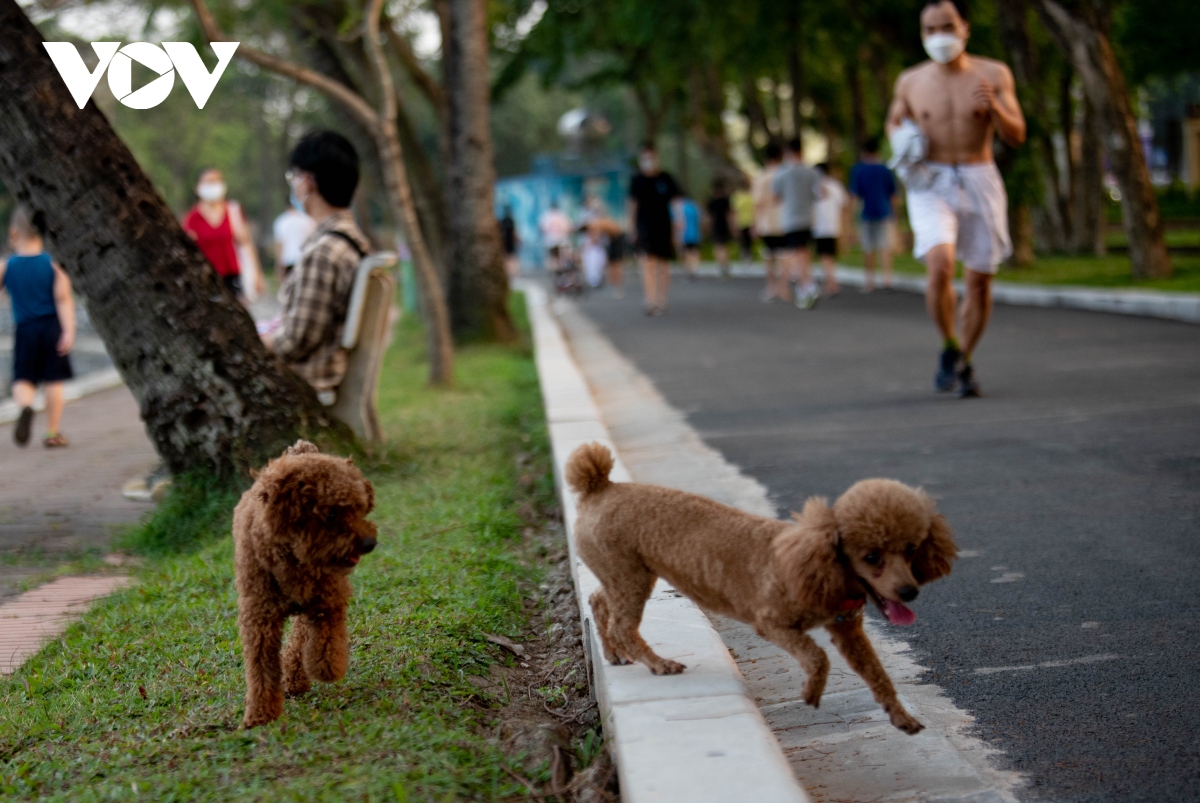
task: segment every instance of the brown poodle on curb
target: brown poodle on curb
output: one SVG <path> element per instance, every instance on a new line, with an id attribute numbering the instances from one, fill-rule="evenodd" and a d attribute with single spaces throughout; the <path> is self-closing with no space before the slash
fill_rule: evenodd
<path id="1" fill-rule="evenodd" d="M 910 625 L 917 616 L 903 604 L 917 598 L 919 585 L 948 574 L 957 551 L 949 528 L 927 494 L 892 480 L 874 479 L 857 482 L 830 507 L 823 499 L 811 498 L 792 522 L 759 517 L 696 495 L 665 487 L 609 481 L 614 458 L 606 447 L 593 442 L 579 447 L 568 460 L 565 479 L 580 498 L 574 538 L 580 555 L 602 584 L 589 598 L 606 659 L 612 663 L 642 662 L 656 674 L 682 673 L 684 665 L 658 656 L 638 634 L 643 608 L 660 576 L 702 607 L 753 625 L 759 635 L 791 652 L 807 673 L 803 700 L 817 708 L 830 670 L 828 656 L 805 631 L 824 625 L 851 668 L 863 678 L 896 727 L 912 735 L 924 727 L 905 710 L 863 630 L 862 612 L 868 596 L 893 624 Z"/>
<path id="2" fill-rule="evenodd" d="M 365 519 L 374 506 L 373 488 L 349 459 L 320 454 L 315 445 L 301 439 L 255 475 L 256 481 L 235 507 L 233 527 L 240 630 L 247 687 L 242 728 L 250 728 L 273 721 L 282 715 L 284 693 L 291 695 L 309 691 L 311 679 L 329 683 L 341 679 L 348 669 L 349 649 L 345 613 L 352 593 L 348 577 L 362 557 L 376 546 L 376 526 Z M 284 623 L 290 617 L 295 617 L 291 634 L 280 658 Z"/>

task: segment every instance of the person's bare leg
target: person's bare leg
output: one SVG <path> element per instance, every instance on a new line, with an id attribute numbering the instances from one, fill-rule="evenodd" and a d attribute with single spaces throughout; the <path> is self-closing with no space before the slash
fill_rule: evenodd
<path id="1" fill-rule="evenodd" d="M 797 271 L 796 260 L 796 252 L 792 250 L 782 251 L 779 256 L 780 266 L 778 288 L 778 295 L 784 302 L 792 302 L 791 282 L 795 280 Z"/>
<path id="2" fill-rule="evenodd" d="M 935 246 L 926 253 L 924 260 L 927 270 L 926 304 L 928 312 L 946 343 L 957 342 L 955 327 L 956 294 L 953 285 L 955 265 L 955 248 L 953 244 L 946 243 Z"/>
<path id="3" fill-rule="evenodd" d="M 962 353 L 969 363 L 972 354 L 986 328 L 992 309 L 992 275 L 967 269 L 964 296 L 961 308 Z"/>
<path id="4" fill-rule="evenodd" d="M 836 270 L 835 257 L 832 255 L 822 255 L 821 259 L 824 277 L 824 292 L 829 295 L 837 294 L 840 290 L 836 276 Z"/>
<path id="5" fill-rule="evenodd" d="M 64 407 L 64 397 L 63 386 L 61 382 L 55 382 L 44 385 L 44 394 L 46 403 L 47 431 L 51 434 L 58 434 Z"/>
<path id="6" fill-rule="evenodd" d="M 12 384 L 12 393 L 13 399 L 19 408 L 32 407 L 34 402 L 36 387 L 31 383 L 24 380 L 18 380 Z"/>
<path id="7" fill-rule="evenodd" d="M 881 249 L 882 275 L 883 286 L 890 289 L 893 285 L 893 262 L 894 256 L 892 252 L 888 247 Z"/>
<path id="8" fill-rule="evenodd" d="M 656 257 L 646 254 L 641 257 L 641 267 L 644 295 L 644 305 L 648 308 L 654 308 L 657 303 L 657 275 L 656 268 L 658 260 Z"/>
<path id="9" fill-rule="evenodd" d="M 614 260 L 608 264 L 607 268 L 608 278 L 608 283 L 613 292 L 618 295 L 623 295 L 623 260 Z"/>
<path id="10" fill-rule="evenodd" d="M 666 260 L 658 260 L 657 264 L 658 280 L 657 278 L 658 301 L 658 305 L 661 310 L 667 308 L 670 279 L 670 263 Z"/>
<path id="11" fill-rule="evenodd" d="M 730 270 L 729 250 L 727 244 L 714 244 L 714 255 L 718 264 L 722 277 L 728 277 Z"/>
<path id="12" fill-rule="evenodd" d="M 798 250 L 795 257 L 797 267 L 798 265 L 799 282 L 802 288 L 808 288 L 813 284 L 812 275 L 812 260 L 810 250 L 806 247 Z"/>
<path id="13" fill-rule="evenodd" d="M 876 281 L 875 276 L 875 252 L 863 252 L 864 272 L 864 292 L 870 292 L 874 289 Z"/>

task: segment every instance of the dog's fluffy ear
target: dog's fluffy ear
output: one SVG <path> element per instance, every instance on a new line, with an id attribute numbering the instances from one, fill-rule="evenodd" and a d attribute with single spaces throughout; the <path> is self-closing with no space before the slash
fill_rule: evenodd
<path id="1" fill-rule="evenodd" d="M 938 513 L 933 513 L 929 533 L 917 548 L 912 563 L 913 574 L 918 583 L 923 584 L 933 581 L 950 573 L 952 566 L 952 561 L 956 559 L 958 550 L 953 540 L 953 536 L 945 517 Z"/>
<path id="2" fill-rule="evenodd" d="M 807 501 L 801 514 L 792 514 L 798 525 L 785 531 L 776 538 L 774 545 L 780 576 L 790 597 L 808 611 L 835 608 L 847 594 L 845 571 L 838 557 L 838 530 L 836 517 L 824 498 L 814 498 Z"/>

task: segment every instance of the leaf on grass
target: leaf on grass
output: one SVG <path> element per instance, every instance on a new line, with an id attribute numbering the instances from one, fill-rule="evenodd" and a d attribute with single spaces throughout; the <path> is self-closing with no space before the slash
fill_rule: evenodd
<path id="1" fill-rule="evenodd" d="M 491 643 L 495 644 L 504 648 L 519 657 L 525 657 L 525 648 L 505 637 L 491 634 L 485 634 L 486 640 Z"/>

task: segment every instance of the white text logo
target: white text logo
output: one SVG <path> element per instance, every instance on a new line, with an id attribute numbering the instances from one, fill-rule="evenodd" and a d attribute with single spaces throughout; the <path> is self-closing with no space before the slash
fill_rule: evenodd
<path id="1" fill-rule="evenodd" d="M 162 103 L 172 91 L 176 70 L 199 109 L 203 108 L 238 47 L 239 42 L 212 42 L 211 47 L 219 61 L 210 74 L 192 43 L 164 42 L 161 47 L 145 42 L 130 43 L 122 47 L 120 42 L 94 42 L 90 44 L 99 61 L 94 71 L 89 70 L 72 42 L 43 42 L 44 46 L 79 108 L 84 108 L 107 68 L 109 87 L 116 98 L 125 106 L 136 109 L 150 109 Z M 159 76 L 137 90 L 132 91 L 132 65 L 134 61 L 150 69 Z"/>

